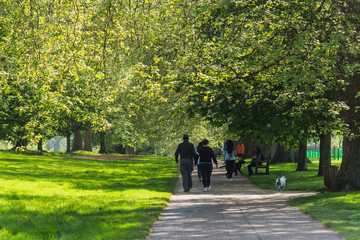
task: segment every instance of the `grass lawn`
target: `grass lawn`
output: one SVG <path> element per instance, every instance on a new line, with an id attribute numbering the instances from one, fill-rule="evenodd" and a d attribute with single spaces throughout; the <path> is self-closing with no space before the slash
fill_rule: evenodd
<path id="1" fill-rule="evenodd" d="M 150 228 L 168 202 L 179 176 L 178 167 L 171 158 L 163 157 L 146 157 L 127 160 L 97 160 L 62 157 L 29 155 L 0 152 L 0 239 L 17 239 L 21 240 L 50 239 L 107 239 L 143 239 L 148 233 Z"/>
<path id="2" fill-rule="evenodd" d="M 261 175 L 251 176 L 250 180 L 260 187 L 268 189 L 275 189 L 275 179 L 279 177 L 283 174 L 286 175 L 286 191 L 294 190 L 311 191 L 317 191 L 322 193 L 318 195 L 309 197 L 297 198 L 290 200 L 290 204 L 300 209 L 325 225 L 338 232 L 348 240 L 358 240 L 360 231 L 360 192 L 347 192 L 335 193 L 327 192 L 327 189 L 324 185 L 323 177 L 318 177 L 318 159 L 311 159 L 312 164 L 308 164 L 308 171 L 304 171 L 296 172 L 297 163 L 288 163 L 270 164 L 270 175 Z M 338 160 L 332 160 L 332 165 L 340 165 L 342 161 Z M 247 167 L 243 167 L 243 173 L 247 176 Z"/>

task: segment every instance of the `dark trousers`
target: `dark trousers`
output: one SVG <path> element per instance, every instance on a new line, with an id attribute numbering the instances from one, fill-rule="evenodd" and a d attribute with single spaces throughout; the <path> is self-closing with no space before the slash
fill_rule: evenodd
<path id="1" fill-rule="evenodd" d="M 253 175 L 253 172 L 252 167 L 255 167 L 256 165 L 256 163 L 254 162 L 250 163 L 248 166 L 248 170 L 249 176 Z"/>
<path id="2" fill-rule="evenodd" d="M 190 159 L 181 159 L 180 162 L 180 171 L 182 176 L 183 186 L 184 190 L 188 190 L 192 188 L 192 177 L 193 165 L 193 161 Z"/>
<path id="3" fill-rule="evenodd" d="M 201 163 L 197 166 L 199 167 L 202 178 L 202 180 L 204 188 L 210 187 L 211 175 L 213 168 L 212 164 L 205 163 Z"/>
<path id="4" fill-rule="evenodd" d="M 236 160 L 227 160 L 226 163 L 226 173 L 227 171 L 226 175 L 228 178 L 232 178 L 232 175 L 234 171 L 235 161 Z"/>
<path id="5" fill-rule="evenodd" d="M 202 179 L 201 174 L 201 172 L 199 168 L 199 165 L 197 165 L 198 178 L 201 179 Z"/>

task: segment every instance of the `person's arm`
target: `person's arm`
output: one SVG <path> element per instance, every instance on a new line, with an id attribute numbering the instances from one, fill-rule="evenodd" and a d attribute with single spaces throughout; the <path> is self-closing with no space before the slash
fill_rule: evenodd
<path id="1" fill-rule="evenodd" d="M 180 152 L 180 146 L 179 144 L 175 153 L 175 160 L 178 165 L 178 156 Z"/>
<path id="2" fill-rule="evenodd" d="M 216 165 L 216 169 L 218 167 L 218 163 L 215 155 L 213 150 L 211 148 L 211 157 Z"/>
<path id="3" fill-rule="evenodd" d="M 195 148 L 193 145 L 192 150 L 192 159 L 195 165 L 196 165 L 197 160 L 198 158 L 198 154 L 196 150 L 195 152 Z"/>

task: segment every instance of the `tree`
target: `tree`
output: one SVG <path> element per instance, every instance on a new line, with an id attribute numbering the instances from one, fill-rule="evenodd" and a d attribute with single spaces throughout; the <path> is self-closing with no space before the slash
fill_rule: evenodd
<path id="1" fill-rule="evenodd" d="M 252 1 L 239 3 L 227 0 L 218 2 L 206 1 L 197 13 L 197 30 L 200 37 L 193 42 L 193 50 L 186 63 L 194 69 L 193 73 L 183 75 L 184 81 L 178 81 L 178 87 L 186 87 L 194 93 L 190 99 L 192 106 L 191 111 L 199 112 L 217 126 L 229 122 L 230 130 L 246 136 L 263 140 L 267 142 L 277 141 L 284 146 L 294 146 L 314 136 L 315 131 L 326 133 L 341 127 L 340 112 L 347 106 L 336 99 L 336 92 L 342 81 L 338 79 L 337 70 L 333 67 L 339 58 L 338 53 L 339 41 L 342 37 L 340 19 L 342 15 L 330 1 L 301 2 L 297 1 Z M 298 170 L 304 169 L 301 165 Z"/>
<path id="2" fill-rule="evenodd" d="M 348 125 L 348 130 L 344 133 L 343 148 L 343 159 L 340 170 L 332 189 L 337 190 L 360 190 L 360 184 L 359 178 L 360 174 L 360 170 L 359 166 L 360 162 L 360 149 L 359 151 L 360 137 L 359 126 L 360 112 L 358 111 L 360 104 L 359 94 L 360 88 L 359 53 L 359 44 L 357 39 L 360 31 L 359 24 L 358 24 L 360 17 L 360 3 L 357 1 L 345 1 L 344 3 L 339 1 L 338 3 L 345 18 L 343 21 L 344 38 L 341 39 L 341 45 L 339 52 L 340 60 L 337 65 L 339 73 L 339 78 L 343 79 L 345 86 L 339 90 L 339 98 L 346 102 L 349 108 L 348 110 L 343 112 L 342 115 L 344 123 Z"/>

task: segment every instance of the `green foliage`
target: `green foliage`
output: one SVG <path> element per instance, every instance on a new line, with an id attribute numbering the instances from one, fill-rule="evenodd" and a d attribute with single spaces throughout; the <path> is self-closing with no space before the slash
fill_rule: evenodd
<path id="1" fill-rule="evenodd" d="M 152 158 L 148 157 L 129 160 L 100 160 L 76 159 L 65 157 L 35 156 L 0 152 L 0 162 L 2 169 L 0 174 L 1 196 L 0 201 L 1 205 L 0 223 L 2 227 L 0 234 L 0 239 L 126 239 L 142 239 L 147 235 L 150 228 L 168 202 L 178 178 L 178 168 L 171 159 L 164 157 Z"/>
<path id="2" fill-rule="evenodd" d="M 326 132 L 341 128 L 340 111 L 346 109 L 346 105 L 336 100 L 336 91 L 343 83 L 338 77 L 338 70 L 335 63 L 339 62 L 339 48 L 344 37 L 343 32 L 346 27 L 341 24 L 342 15 L 338 6 L 332 4 L 328 1 L 266 1 L 258 1 L 238 2 L 225 0 L 223 1 L 207 1 L 197 10 L 195 29 L 199 37 L 191 43 L 192 48 L 185 65 L 193 66 L 194 71 L 183 75 L 186 80 L 178 79 L 177 87 L 186 88 L 192 92 L 190 98 L 191 106 L 190 111 L 199 113 L 218 126 L 228 122 L 231 131 L 245 137 L 271 142 L 275 140 L 285 146 L 296 145 L 299 141 L 309 138 L 313 132 Z"/>

